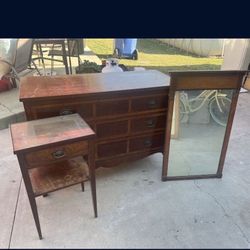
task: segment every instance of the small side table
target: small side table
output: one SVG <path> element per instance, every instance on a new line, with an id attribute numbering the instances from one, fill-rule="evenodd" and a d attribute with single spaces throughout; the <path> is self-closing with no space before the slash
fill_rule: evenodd
<path id="1" fill-rule="evenodd" d="M 45 196 L 49 193 L 57 190 L 77 184 L 81 184 L 84 192 L 84 182 L 90 179 L 94 213 L 97 218 L 97 206 L 96 195 L 95 172 L 94 149 L 93 139 L 95 138 L 95 133 L 78 114 L 72 114 L 70 115 L 60 116 L 13 124 L 10 127 L 14 152 L 17 156 L 28 196 L 33 215 L 40 240 L 42 236 L 35 197 Z M 83 159 L 87 156 L 87 162 Z"/>

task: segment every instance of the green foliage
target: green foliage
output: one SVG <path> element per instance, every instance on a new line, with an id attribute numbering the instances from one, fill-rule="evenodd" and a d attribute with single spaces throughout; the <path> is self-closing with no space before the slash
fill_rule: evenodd
<path id="1" fill-rule="evenodd" d="M 80 67 L 76 67 L 76 74 L 87 73 L 100 73 L 101 71 L 101 66 L 94 62 L 90 62 L 89 60 L 84 60 L 84 62 L 80 64 Z"/>
<path id="2" fill-rule="evenodd" d="M 219 70 L 221 66 L 223 59 L 216 57 L 203 57 L 191 54 L 163 43 L 156 39 L 138 39 L 137 48 L 139 52 L 139 60 L 123 59 L 119 59 L 119 64 L 123 64 L 127 67 L 143 67 L 147 69 L 155 69 L 160 71 L 164 73 L 167 73 L 172 70 Z M 114 50 L 113 39 L 86 39 L 87 45 L 101 60 L 106 59 L 112 57 Z"/>

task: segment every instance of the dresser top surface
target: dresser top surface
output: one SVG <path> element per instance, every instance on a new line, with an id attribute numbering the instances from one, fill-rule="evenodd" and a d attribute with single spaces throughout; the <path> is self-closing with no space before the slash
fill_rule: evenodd
<path id="1" fill-rule="evenodd" d="M 53 117 L 24 122 L 19 123 L 11 124 L 10 129 L 11 134 L 14 152 L 18 152 L 29 149 L 49 145 L 60 142 L 66 141 L 70 141 L 78 139 L 87 139 L 95 136 L 95 134 L 85 121 L 81 118 L 79 114 L 71 114 L 73 115 L 59 116 Z"/>
<path id="2" fill-rule="evenodd" d="M 56 97 L 80 95 L 101 93 L 110 92 L 116 92 L 143 89 L 162 87 L 166 87 L 170 85 L 170 77 L 156 70 L 147 70 L 143 71 L 130 71 L 124 72 L 102 73 L 95 73 L 72 75 L 50 76 L 29 76 L 21 78 L 20 93 L 20 100 L 22 101 L 27 99 L 40 98 L 49 98 Z"/>

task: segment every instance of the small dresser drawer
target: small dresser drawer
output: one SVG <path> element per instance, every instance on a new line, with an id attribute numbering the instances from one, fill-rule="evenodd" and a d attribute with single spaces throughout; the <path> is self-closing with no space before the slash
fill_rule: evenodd
<path id="1" fill-rule="evenodd" d="M 59 146 L 50 147 L 45 149 L 39 150 L 32 152 L 26 154 L 25 157 L 29 167 L 31 168 L 40 165 L 44 165 L 55 162 L 60 160 L 64 160 L 68 158 L 86 154 L 88 153 L 88 142 L 84 141 L 78 141 L 80 142 L 76 142 L 63 145 Z"/>
<path id="2" fill-rule="evenodd" d="M 36 113 L 37 118 L 41 119 L 42 118 L 46 118 L 61 115 L 66 115 L 70 114 L 77 113 L 84 118 L 91 118 L 93 115 L 93 104 L 91 103 L 71 103 L 67 101 L 62 100 L 60 104 L 46 105 L 41 105 L 33 106 L 32 109 L 32 113 Z"/>
<path id="3" fill-rule="evenodd" d="M 120 115 L 125 114 L 129 112 L 129 100 L 114 100 L 110 101 L 96 102 L 96 116 L 99 117 L 103 116 Z"/>
<path id="4" fill-rule="evenodd" d="M 124 120 L 122 121 L 117 121 L 105 123 L 100 123 L 96 124 L 96 133 L 99 139 L 100 138 L 106 138 L 118 136 L 125 135 L 128 133 L 128 120 Z"/>
<path id="5" fill-rule="evenodd" d="M 164 129 L 166 124 L 166 115 L 164 114 L 165 115 L 153 116 L 149 116 L 141 118 L 132 119 L 131 122 L 131 133 L 135 133 L 148 131 L 160 129 Z"/>
<path id="6" fill-rule="evenodd" d="M 111 142 L 97 145 L 97 156 L 98 158 L 109 157 L 118 155 L 123 154 L 127 152 L 127 140 L 123 140 L 121 141 Z"/>
<path id="7" fill-rule="evenodd" d="M 148 136 L 146 136 L 133 139 L 130 139 L 129 146 L 129 150 L 130 152 L 137 151 L 141 151 L 155 148 L 162 147 L 164 144 L 164 133 L 161 134 Z"/>
<path id="8" fill-rule="evenodd" d="M 160 95 L 158 96 L 143 97 L 139 98 L 133 99 L 132 100 L 131 108 L 132 112 L 145 111 L 147 111 L 157 109 L 163 109 L 167 108 L 167 103 L 168 99 L 166 95 Z"/>

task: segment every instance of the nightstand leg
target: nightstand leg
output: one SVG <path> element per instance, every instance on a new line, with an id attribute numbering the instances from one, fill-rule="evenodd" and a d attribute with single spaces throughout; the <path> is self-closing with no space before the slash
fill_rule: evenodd
<path id="1" fill-rule="evenodd" d="M 94 210 L 94 214 L 96 218 L 97 216 L 97 207 L 96 190 L 95 172 L 95 167 L 94 150 L 94 146 L 93 141 L 90 141 L 89 143 L 89 147 L 88 164 L 90 172 L 90 176 L 91 188 L 93 204 Z"/>
<path id="2" fill-rule="evenodd" d="M 97 217 L 97 206 L 96 193 L 96 189 L 95 176 L 92 175 L 91 178 L 91 186 L 92 198 L 93 202 L 94 212 L 95 217 Z"/>
<path id="3" fill-rule="evenodd" d="M 23 156 L 24 155 L 17 155 L 19 163 L 19 164 L 21 168 L 22 175 L 26 189 L 30 204 L 34 220 L 35 220 L 35 222 L 38 234 L 40 239 L 42 239 L 42 235 L 41 230 L 38 213 L 37 207 L 34 194 L 33 195 L 32 185 L 29 176 L 29 174 L 25 166 L 25 160 Z"/>
<path id="4" fill-rule="evenodd" d="M 36 226 L 37 230 L 40 240 L 42 239 L 42 236 L 40 224 L 39 220 L 37 207 L 36 204 L 35 197 L 32 195 L 30 195 L 28 194 L 29 199 L 30 203 L 30 204 L 32 211 Z"/>

